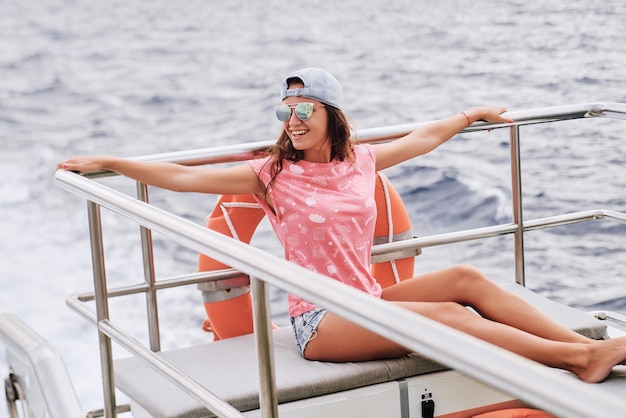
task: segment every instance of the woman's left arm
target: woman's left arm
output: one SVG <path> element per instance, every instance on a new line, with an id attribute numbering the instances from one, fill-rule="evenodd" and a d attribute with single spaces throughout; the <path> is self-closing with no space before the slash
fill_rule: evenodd
<path id="1" fill-rule="evenodd" d="M 512 123 L 512 119 L 500 116 L 507 110 L 503 107 L 486 106 L 482 107 L 475 107 L 456 115 L 421 126 L 405 136 L 393 141 L 373 146 L 376 154 L 376 169 L 381 170 L 415 157 L 430 152 L 476 121 L 481 120 L 492 122 Z"/>

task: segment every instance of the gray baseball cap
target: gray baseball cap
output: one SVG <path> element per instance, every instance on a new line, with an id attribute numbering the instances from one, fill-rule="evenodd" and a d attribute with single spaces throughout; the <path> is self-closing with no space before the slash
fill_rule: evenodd
<path id="1" fill-rule="evenodd" d="M 334 76 L 323 69 L 310 67 L 297 70 L 285 77 L 282 84 L 281 95 L 281 100 L 293 96 L 300 96 L 314 99 L 336 108 L 341 109 L 343 105 L 342 89 L 340 84 Z M 302 88 L 288 89 L 288 80 L 295 78 L 302 80 L 304 87 Z"/>

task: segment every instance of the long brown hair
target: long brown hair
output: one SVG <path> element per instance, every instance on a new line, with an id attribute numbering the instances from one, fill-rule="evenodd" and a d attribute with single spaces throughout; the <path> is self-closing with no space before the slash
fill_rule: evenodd
<path id="1" fill-rule="evenodd" d="M 336 159 L 340 161 L 353 160 L 353 144 L 350 139 L 351 133 L 351 128 L 344 113 L 339 109 L 325 104 L 327 116 L 327 122 L 328 136 L 331 142 L 331 150 L 330 161 Z M 283 160 L 288 160 L 294 162 L 302 160 L 304 156 L 304 151 L 295 149 L 286 131 L 283 129 L 277 141 L 269 150 L 269 154 L 271 157 L 267 162 L 273 164 L 270 171 L 272 176 L 268 186 L 273 183 L 276 177 L 283 170 Z M 266 187 L 261 184 L 263 191 L 267 193 Z"/>

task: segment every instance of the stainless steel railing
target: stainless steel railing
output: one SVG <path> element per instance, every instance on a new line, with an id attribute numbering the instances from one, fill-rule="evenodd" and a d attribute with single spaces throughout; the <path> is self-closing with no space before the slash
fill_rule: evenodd
<path id="1" fill-rule="evenodd" d="M 216 259 L 251 276 L 254 291 L 255 324 L 260 362 L 261 404 L 264 416 L 277 416 L 277 410 L 273 374 L 273 362 L 265 282 L 322 305 L 354 322 L 421 353 L 533 404 L 565 416 L 586 416 L 588 408 L 592 407 L 595 415 L 616 416 L 624 414 L 626 407 L 621 400 L 501 349 L 385 302 L 369 298 L 360 292 L 259 250 L 149 205 L 145 185 L 138 185 L 139 201 L 91 180 L 112 173 L 99 173 L 85 177 L 58 170 L 54 179 L 63 188 L 87 199 L 89 212 L 95 292 L 69 297 L 68 304 L 86 318 L 96 323 L 99 331 L 106 417 L 115 417 L 114 378 L 111 355 L 111 339 L 115 341 L 148 363 L 220 416 L 242 416 L 239 412 L 196 383 L 187 378 L 152 352 L 159 349 L 158 318 L 155 294 L 158 289 L 229 277 L 233 270 L 183 276 L 161 280 L 155 279 L 149 231 L 157 231 L 179 243 Z M 509 113 L 515 124 L 475 124 L 465 131 L 506 128 L 511 130 L 511 157 L 514 223 L 380 245 L 374 248 L 373 255 L 377 262 L 388 258 L 398 251 L 514 233 L 515 241 L 516 282 L 524 285 L 523 234 L 528 230 L 604 218 L 626 221 L 626 214 L 607 210 L 586 211 L 523 222 L 522 211 L 519 142 L 520 126 L 530 124 L 589 117 L 614 117 L 626 119 L 626 105 L 612 103 L 573 105 Z M 145 276 L 143 284 L 107 291 L 106 273 L 103 261 L 100 207 L 104 207 L 141 224 Z M 144 347 L 108 319 L 108 297 L 143 292 L 148 294 L 150 338 L 151 349 Z M 190 165 L 197 165 L 245 160 L 263 151 L 270 143 L 260 142 L 248 144 L 142 157 L 142 160 L 170 161 Z M 402 135 L 418 125 L 412 124 L 358 131 L 354 133 L 354 139 L 364 142 L 386 141 Z M 88 309 L 82 302 L 93 298 L 96 302 L 96 314 Z M 323 279 L 325 286 L 313 285 Z M 415 335 L 428 335 L 428 339 L 419 338 Z M 462 343 L 464 350 L 454 350 Z M 480 358 L 490 358 L 487 365 Z"/>

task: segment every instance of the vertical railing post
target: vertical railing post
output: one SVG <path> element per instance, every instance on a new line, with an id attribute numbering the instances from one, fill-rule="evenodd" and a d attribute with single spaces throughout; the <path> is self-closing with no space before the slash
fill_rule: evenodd
<path id="1" fill-rule="evenodd" d="M 278 417 L 277 394 L 276 395 L 274 364 L 274 353 L 270 310 L 268 308 L 270 304 L 267 286 L 265 282 L 255 277 L 251 277 L 252 294 L 253 298 L 254 328 L 259 367 L 260 385 L 260 410 L 264 418 L 273 418 Z"/>
<path id="2" fill-rule="evenodd" d="M 520 144 L 519 126 L 515 125 L 510 128 L 511 173 L 512 187 L 513 222 L 517 225 L 517 229 L 514 235 L 515 274 L 516 282 L 525 287 L 525 271 L 524 248 L 524 230 L 522 208 L 522 190 L 521 167 Z"/>
<path id="3" fill-rule="evenodd" d="M 158 315 L 157 293 L 155 285 L 156 283 L 156 277 L 154 265 L 154 258 L 152 238 L 150 229 L 140 226 L 144 279 L 148 287 L 146 294 L 146 302 L 148 326 L 150 345 L 151 350 L 155 352 L 160 351 L 160 333 Z M 137 196 L 139 200 L 148 203 L 148 187 L 146 184 L 137 182 Z"/>
<path id="4" fill-rule="evenodd" d="M 101 321 L 109 319 L 108 299 L 106 277 L 100 208 L 95 202 L 88 201 L 88 213 L 92 259 L 92 263 L 94 286 L 97 319 L 98 325 Z M 103 388 L 104 404 L 104 413 L 106 418 L 116 418 L 116 413 L 115 384 L 114 379 L 112 351 L 110 338 L 98 330 L 100 356 Z"/>

